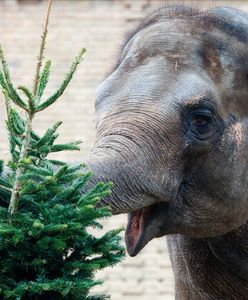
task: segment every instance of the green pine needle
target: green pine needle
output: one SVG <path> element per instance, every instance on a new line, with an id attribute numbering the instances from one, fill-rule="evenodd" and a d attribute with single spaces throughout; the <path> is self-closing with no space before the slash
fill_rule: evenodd
<path id="1" fill-rule="evenodd" d="M 51 65 L 51 61 L 50 60 L 46 62 L 43 72 L 41 74 L 40 78 L 38 82 L 38 88 L 37 92 L 38 100 L 39 101 L 42 96 L 45 89 L 47 85 L 49 78 Z"/>
<path id="2" fill-rule="evenodd" d="M 8 163 L 8 167 L 4 167 L 4 162 L 0 159 L 0 299 L 19 300 L 41 300 L 45 299 L 62 300 L 102 300 L 107 299 L 108 295 L 91 295 L 91 288 L 103 283 L 95 278 L 96 271 L 117 264 L 124 257 L 124 249 L 120 243 L 119 233 L 121 229 L 112 230 L 97 237 L 90 233 L 90 227 L 99 230 L 103 228 L 102 219 L 110 217 L 111 213 L 108 207 L 96 208 L 97 202 L 111 193 L 112 183 L 105 183 L 101 182 L 89 189 L 88 184 L 93 176 L 92 172 L 86 172 L 84 164 L 76 164 L 72 165 L 62 161 L 49 159 L 51 153 L 70 150 L 79 150 L 80 141 L 61 144 L 54 144 L 58 136 L 57 131 L 62 122 L 57 122 L 42 135 L 36 133 L 33 129 L 33 120 L 36 115 L 57 101 L 69 84 L 85 52 L 84 47 L 73 62 L 69 71 L 59 89 L 45 101 L 40 104 L 40 100 L 49 81 L 51 62 L 47 61 L 40 75 L 47 32 L 47 27 L 52 0 L 49 0 L 48 11 L 36 68 L 34 92 L 22 85 L 18 87 L 25 98 L 24 102 L 14 87 L 10 77 L 8 66 L 0 45 L 0 58 L 2 66 L 0 73 L 0 85 L 4 94 L 7 113 L 7 126 L 11 159 Z M 25 111 L 26 118 L 22 118 L 19 112 L 20 108 Z"/>
<path id="3" fill-rule="evenodd" d="M 38 106 L 36 112 L 41 111 L 53 104 L 63 93 L 72 79 L 75 72 L 79 64 L 82 60 L 82 58 L 87 49 L 83 48 L 82 48 L 78 55 L 73 62 L 71 66 L 70 70 L 67 74 L 63 82 L 58 90 L 50 97 L 44 102 Z"/>
<path id="4" fill-rule="evenodd" d="M 2 64 L 4 80 L 4 82 L 2 78 L 1 79 L 2 75 L 0 77 L 0 83 L 4 91 L 7 92 L 8 97 L 17 105 L 27 111 L 28 109 L 27 105 L 26 104 L 20 97 L 13 86 L 10 76 L 10 75 L 7 63 L 5 59 L 4 53 L 1 44 L 0 46 L 0 59 Z"/>
<path id="5" fill-rule="evenodd" d="M 31 101 L 33 97 L 32 92 L 26 87 L 21 85 L 21 86 L 18 87 L 19 91 L 20 90 L 25 94 L 29 101 Z"/>

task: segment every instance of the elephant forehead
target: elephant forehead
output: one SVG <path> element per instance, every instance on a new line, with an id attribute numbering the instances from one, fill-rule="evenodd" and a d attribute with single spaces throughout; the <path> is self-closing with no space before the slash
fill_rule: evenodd
<path id="1" fill-rule="evenodd" d="M 135 68 L 130 72 L 127 73 L 121 66 L 107 79 L 102 83 L 97 92 L 97 112 L 108 111 L 108 113 L 119 112 L 123 112 L 133 110 L 142 111 L 147 110 L 151 112 L 157 110 L 166 114 L 171 113 L 179 105 L 188 104 L 203 98 L 212 99 L 216 101 L 217 97 L 214 84 L 207 75 L 191 69 L 187 70 L 170 72 L 168 68 L 168 63 L 164 57 L 155 57 L 149 59 L 146 64 Z"/>
<path id="2" fill-rule="evenodd" d="M 106 106 L 114 102 L 121 104 L 131 103 L 133 105 L 143 104 L 152 102 L 154 106 L 160 99 L 168 98 L 169 94 L 175 94 L 173 90 L 174 86 L 181 86 L 183 90 L 186 86 L 181 80 L 183 74 L 188 73 L 195 73 L 195 76 L 201 75 L 205 72 L 199 49 L 200 45 L 199 39 L 195 39 L 188 33 L 179 32 L 179 24 L 175 23 L 173 27 L 170 23 L 167 27 L 164 23 L 162 24 L 156 24 L 137 33 L 127 44 L 120 59 L 120 63 L 116 69 L 98 88 L 96 102 L 97 108 L 102 107 L 101 102 Z M 191 88 L 189 80 L 187 80 L 187 91 Z M 162 104 L 169 104 L 169 99 Z M 199 91 L 192 90 L 193 95 Z M 209 81 L 208 76 L 205 76 L 205 80 Z M 174 101 L 176 97 L 170 97 Z M 195 85 L 191 86 L 195 90 Z"/>
<path id="3" fill-rule="evenodd" d="M 194 54 L 201 44 L 200 38 L 194 38 L 191 32 L 190 24 L 182 20 L 179 22 L 173 19 L 173 22 L 164 22 L 152 25 L 140 31 L 129 40 L 124 49 L 121 61 L 124 62 L 127 67 L 134 67 L 146 62 L 146 58 L 161 55 L 172 61 L 179 59 L 185 59 L 186 62 L 193 58 Z"/>
<path id="4" fill-rule="evenodd" d="M 158 23 L 143 29 L 135 34 L 127 43 L 124 49 L 118 65 L 114 72 L 98 87 L 96 102 L 97 114 L 102 113 L 106 114 L 133 109 L 140 111 L 148 109 L 154 111 L 161 110 L 169 114 L 178 102 L 182 104 L 194 101 L 204 97 L 212 100 L 220 107 L 225 106 L 225 111 L 229 111 L 231 106 L 241 104 L 235 99 L 240 99 L 248 93 L 244 87 L 243 72 L 239 72 L 241 67 L 236 64 L 238 52 L 236 54 L 227 47 L 220 47 L 222 36 L 218 36 L 218 43 L 214 37 L 217 33 L 209 34 L 207 38 L 201 28 L 192 31 L 192 24 L 185 20 L 169 20 L 171 21 Z M 239 111 L 244 111 L 243 107 Z"/>
<path id="5" fill-rule="evenodd" d="M 187 69 L 208 77 L 216 86 L 224 97 L 234 93 L 243 94 L 244 88 L 244 82 L 247 83 L 247 75 L 245 59 L 245 53 L 247 53 L 247 46 L 245 49 L 241 43 L 231 43 L 227 42 L 226 34 L 219 30 L 211 30 L 207 31 L 206 28 L 200 26 L 197 28 L 195 23 L 189 20 L 170 20 L 153 25 L 140 31 L 131 38 L 124 49 L 121 59 L 120 67 L 128 73 L 135 69 L 147 64 L 153 59 L 161 57 L 161 61 L 157 60 L 157 68 L 159 76 L 163 76 L 170 80 L 176 79 Z M 161 63 L 163 58 L 166 62 L 166 65 Z M 247 94 L 247 84 L 245 84 L 246 92 Z"/>
<path id="6" fill-rule="evenodd" d="M 152 102 L 154 105 L 156 100 L 160 99 L 162 95 L 164 95 L 169 86 L 174 79 L 168 72 L 167 62 L 165 58 L 160 56 L 158 57 L 149 58 L 146 63 L 131 69 L 127 72 L 126 65 L 121 65 L 97 88 L 96 101 L 97 108 L 106 107 L 114 103 L 119 105 L 126 104 L 137 105 Z"/>

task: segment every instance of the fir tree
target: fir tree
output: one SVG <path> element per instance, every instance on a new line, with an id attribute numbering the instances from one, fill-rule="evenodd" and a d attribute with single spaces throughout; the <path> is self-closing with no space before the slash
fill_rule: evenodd
<path id="1" fill-rule="evenodd" d="M 11 171 L 6 175 L 4 163 L 0 160 L 0 299 L 34 299 L 38 300 L 43 299 L 89 299 L 106 299 L 105 295 L 92 297 L 89 293 L 92 287 L 102 283 L 94 278 L 95 271 L 116 264 L 123 256 L 124 251 L 119 242 L 119 230 L 110 231 L 98 238 L 89 233 L 88 229 L 92 227 L 102 229 L 101 219 L 110 216 L 110 211 L 106 208 L 95 209 L 95 203 L 110 193 L 111 183 L 100 183 L 83 194 L 81 192 L 93 175 L 85 171 L 83 164 L 71 165 L 64 162 L 49 159 L 49 153 L 67 150 L 79 150 L 79 142 L 60 144 L 55 143 L 58 136 L 57 130 L 62 122 L 56 123 L 41 136 L 33 130 L 33 120 L 36 114 L 41 112 L 54 103 L 61 96 L 71 80 L 86 49 L 82 49 L 73 62 L 69 71 L 59 89 L 46 99 L 43 99 L 43 94 L 49 79 L 51 62 L 47 60 L 41 72 L 51 1 L 49 1 L 48 11 L 37 64 L 33 90 L 21 85 L 16 89 L 13 85 L 3 51 L 0 46 L 0 58 L 2 66 L 0 72 L 0 83 L 5 99 L 7 114 L 7 122 L 11 159 L 7 165 Z M 26 118 L 21 117 L 18 109 L 25 110 Z"/>

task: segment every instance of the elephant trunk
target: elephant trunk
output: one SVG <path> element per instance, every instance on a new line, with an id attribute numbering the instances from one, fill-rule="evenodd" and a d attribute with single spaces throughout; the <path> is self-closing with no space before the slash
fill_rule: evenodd
<path id="1" fill-rule="evenodd" d="M 118 153 L 110 149 L 93 149 L 93 150 L 88 157 L 87 162 L 87 166 L 93 173 L 93 180 L 91 181 L 91 185 L 101 181 L 104 182 L 112 182 L 113 186 L 111 195 L 103 199 L 99 202 L 99 206 L 105 205 L 110 206 L 113 214 L 129 213 L 150 205 L 156 202 L 157 198 L 150 192 L 151 190 L 152 181 L 147 180 L 144 175 L 145 171 L 137 159 L 129 156 L 129 160 L 128 161 L 122 153 Z"/>

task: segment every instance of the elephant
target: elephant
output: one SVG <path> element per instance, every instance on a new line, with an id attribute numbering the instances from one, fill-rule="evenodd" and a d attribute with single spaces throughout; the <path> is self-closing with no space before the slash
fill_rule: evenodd
<path id="1" fill-rule="evenodd" d="M 216 7 L 205 11 L 184 5 L 174 5 L 160 8 L 144 19 L 134 32 L 130 34 L 120 52 L 118 61 L 110 75 L 101 83 L 96 92 L 96 141 L 88 157 L 89 168 L 93 171 L 95 180 L 110 181 L 114 182 L 112 194 L 100 202 L 97 206 L 109 206 L 114 214 L 128 213 L 128 222 L 125 234 L 127 250 L 130 256 L 135 256 L 154 238 L 166 236 L 175 279 L 175 297 L 179 300 L 234 300 L 248 299 L 248 15 L 236 9 L 227 7 Z"/>

